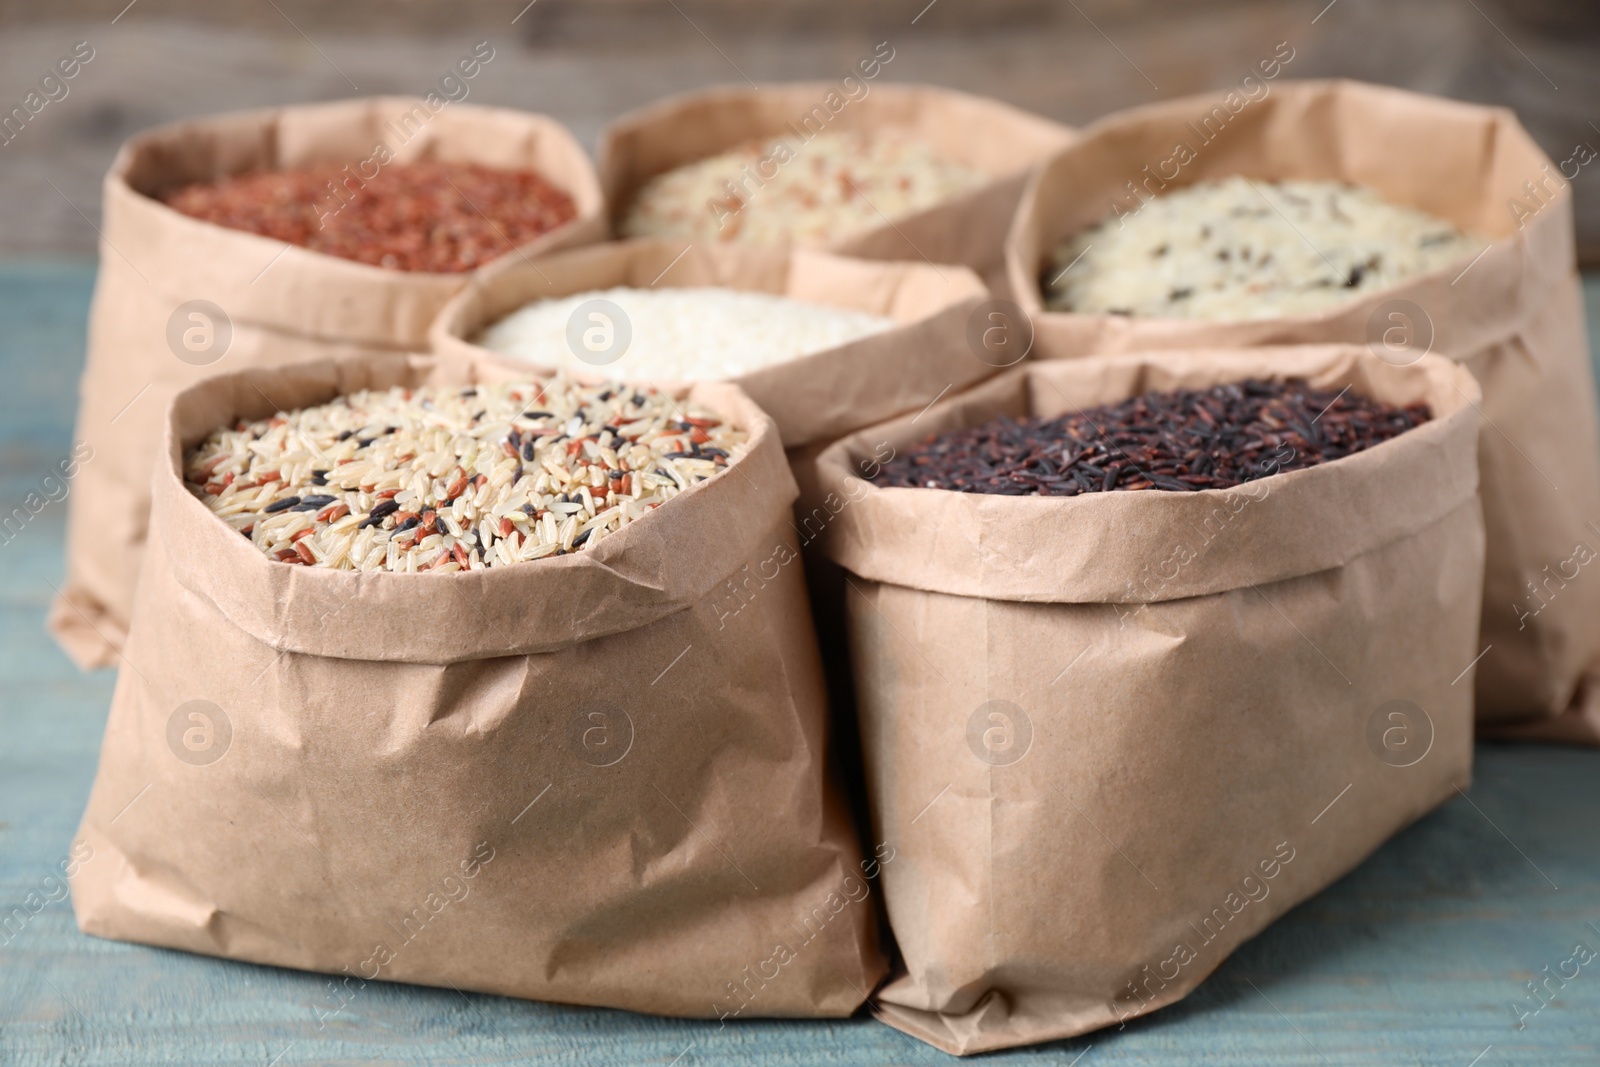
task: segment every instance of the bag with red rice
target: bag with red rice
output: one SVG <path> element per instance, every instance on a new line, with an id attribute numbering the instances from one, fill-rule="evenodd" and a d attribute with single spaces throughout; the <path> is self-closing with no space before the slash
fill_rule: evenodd
<path id="1" fill-rule="evenodd" d="M 951 1053 L 972 1053 L 1071 1036 L 1140 1016 L 1182 998 L 1244 941 L 1356 865 L 1382 842 L 1469 781 L 1472 733 L 1471 669 L 1481 589 L 1483 530 L 1476 493 L 1477 387 L 1465 370 L 1436 356 L 1396 369 L 1359 348 L 1324 346 L 1030 362 L 930 409 L 844 438 L 819 459 L 824 484 L 843 503 L 823 549 L 850 573 L 849 622 L 874 837 L 896 851 L 883 873 L 884 901 L 902 962 L 873 1000 L 885 1022 Z M 1181 449 L 1152 449 L 1153 430 L 1176 427 Z M 1193 409 L 1148 392 L 1206 391 Z M 1264 398 L 1256 418 L 1235 424 L 1227 416 Z M 1284 403 L 1269 399 L 1289 379 L 1305 380 Z M 1029 432 L 999 418 L 1052 420 Z"/>
<path id="2" fill-rule="evenodd" d="M 849 1016 L 882 976 L 870 895 L 881 864 L 863 859 L 824 773 L 824 698 L 789 511 L 795 490 L 774 424 L 734 387 L 710 383 L 673 391 L 538 382 L 461 362 L 367 357 L 221 375 L 184 390 L 170 407 L 166 445 L 154 476 L 150 543 L 82 837 L 111 860 L 80 871 L 72 886 L 79 925 L 91 934 L 336 975 L 342 1004 L 376 978 L 685 1016 Z M 720 589 L 736 578 L 749 598 L 734 611 Z"/>
<path id="3" fill-rule="evenodd" d="M 148 488 L 167 402 L 184 386 L 219 371 L 336 355 L 420 350 L 433 315 L 483 264 L 520 246 L 524 253 L 591 242 L 604 233 L 596 174 L 579 143 L 553 119 L 509 110 L 399 98 L 375 98 L 223 115 L 174 124 L 139 134 L 124 145 L 105 180 L 102 255 L 90 324 L 76 437 L 94 450 L 77 477 L 68 523 L 67 579 L 49 617 L 56 638 L 82 667 L 110 664 L 125 636 L 149 509 Z"/>
<path id="4" fill-rule="evenodd" d="M 1036 359 L 1161 349 L 1325 342 L 1366 343 L 1382 358 L 1401 365 L 1430 350 L 1465 365 L 1482 385 L 1481 488 L 1488 541 L 1476 713 L 1486 732 L 1600 742 L 1600 582 L 1585 566 L 1600 554 L 1600 431 L 1574 247 L 1571 193 L 1567 182 L 1511 113 L 1371 85 L 1332 81 L 1260 83 L 1261 96 L 1211 94 L 1140 107 L 1106 117 L 1038 172 L 1022 199 L 1008 243 L 1008 268 L 1016 300 L 1033 319 Z M 1196 191 L 1196 183 L 1238 183 L 1237 216 L 1194 217 L 1121 261 L 1174 310 L 1162 316 L 1112 304 L 1089 312 L 1052 310 L 1041 292 L 1092 286 L 1096 260 L 1164 210 L 1163 198 Z M 1362 219 L 1340 217 L 1369 190 L 1396 208 L 1422 211 L 1437 218 L 1400 257 L 1373 238 L 1395 237 L 1395 223 L 1346 237 L 1322 236 L 1299 214 L 1296 184 L 1310 181 L 1365 188 L 1318 194 L 1318 202 L 1354 232 Z M 1300 294 L 1266 293 L 1255 307 L 1236 291 L 1237 315 L 1201 317 L 1183 310 L 1225 271 L 1259 291 L 1291 256 L 1303 265 Z M 1179 253 L 1197 251 L 1197 235 L 1212 254 L 1195 277 L 1175 271 Z M 1065 242 L 1104 222 L 1109 242 L 1068 250 Z M 1429 266 L 1431 246 L 1457 251 L 1453 262 Z M 1287 300 L 1293 314 L 1267 314 L 1268 299 Z"/>
<path id="5" fill-rule="evenodd" d="M 838 83 L 793 83 L 760 88 L 724 87 L 682 94 L 626 114 L 606 129 L 600 148 L 600 171 L 614 230 L 620 236 L 672 237 L 703 242 L 798 244 L 865 258 L 967 265 L 993 285 L 1004 283 L 1003 238 L 1028 170 L 1072 140 L 1071 129 L 997 101 L 931 86 L 880 83 L 874 80 L 893 59 L 893 47 L 882 45 Z"/>

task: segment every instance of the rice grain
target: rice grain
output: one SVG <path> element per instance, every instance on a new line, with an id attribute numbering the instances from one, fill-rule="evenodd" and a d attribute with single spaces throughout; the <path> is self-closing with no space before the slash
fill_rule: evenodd
<path id="1" fill-rule="evenodd" d="M 217 430 L 185 455 L 185 483 L 202 503 L 269 557 L 285 563 L 350 570 L 406 572 L 476 570 L 585 550 L 695 484 L 719 474 L 744 453 L 748 435 L 724 423 L 715 413 L 647 387 L 583 386 L 559 376 L 543 381 L 355 392 L 321 405 Z"/>
<path id="2" fill-rule="evenodd" d="M 1315 312 L 1470 257 L 1488 243 L 1420 210 L 1387 202 L 1370 189 L 1326 181 L 1270 182 L 1233 177 L 1199 183 L 1154 199 L 1124 217 L 1112 217 L 1062 243 L 1045 273 L 1042 288 L 1049 311 L 1211 320 L 1267 319 Z"/>
<path id="3" fill-rule="evenodd" d="M 925 143 L 905 132 L 883 130 L 871 132 L 820 132 L 807 139 L 794 136 L 752 140 L 728 151 L 655 176 L 641 187 L 619 226 L 623 236 L 681 237 L 702 241 L 736 241 L 756 244 L 823 243 L 884 224 L 946 201 L 984 182 L 987 176 L 976 169 L 938 157 Z"/>
<path id="4" fill-rule="evenodd" d="M 620 306 L 631 327 L 631 341 L 619 360 L 605 364 L 606 374 L 638 380 L 726 380 L 883 331 L 896 324 L 893 318 L 805 302 L 768 293 L 710 287 L 649 289 L 620 287 L 530 303 L 487 328 L 475 342 L 492 350 L 553 368 L 594 371 L 597 366 L 569 344 L 569 321 L 582 304 L 601 298 Z"/>

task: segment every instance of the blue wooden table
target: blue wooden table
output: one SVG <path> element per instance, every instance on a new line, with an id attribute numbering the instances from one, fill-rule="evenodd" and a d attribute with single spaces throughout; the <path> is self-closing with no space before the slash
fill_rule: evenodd
<path id="1" fill-rule="evenodd" d="M 1443 1067 L 1600 1064 L 1600 955 L 1536 1001 L 1526 983 L 1560 971 L 1580 942 L 1600 953 L 1600 751 L 1483 744 L 1472 789 L 1394 839 L 1359 869 L 1242 948 L 1192 998 L 1124 1029 L 986 1058 L 1003 1063 L 1083 1064 L 1439 1065 Z M 317 1022 L 327 980 L 318 976 L 91 939 L 77 932 L 67 900 L 0 929 L 0 1065 L 222 1064 L 229 1065 L 526 1063 L 708 1065 L 824 1064 L 859 1067 L 955 1062 L 862 1014 L 845 1023 L 742 1022 L 729 1028 L 375 982 L 325 1027 Z M 0 549 L 0 919 L 35 893 L 50 898 L 90 786 L 113 681 L 110 672 L 82 676 L 41 629 L 46 606 L 60 575 L 65 503 L 52 503 Z M 0 513 L 18 505 L 68 450 L 93 270 L 81 264 L 0 264 Z M 1600 302 L 1600 285 L 1590 284 L 1591 320 Z"/>

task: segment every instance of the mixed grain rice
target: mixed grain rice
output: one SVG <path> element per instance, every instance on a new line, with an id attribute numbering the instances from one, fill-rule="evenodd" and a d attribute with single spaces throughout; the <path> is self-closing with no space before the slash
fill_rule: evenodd
<path id="1" fill-rule="evenodd" d="M 824 243 L 924 210 L 969 190 L 988 179 L 982 171 L 937 156 L 926 144 L 904 132 L 884 130 L 871 133 L 831 132 L 751 140 L 731 150 L 657 175 L 641 187 L 620 225 L 623 236 L 655 236 L 774 245 Z"/>
<path id="2" fill-rule="evenodd" d="M 632 341 L 620 359 L 606 366 L 606 373 L 622 378 L 690 381 L 725 380 L 877 333 L 894 326 L 894 319 L 846 309 L 813 304 L 768 293 L 715 288 L 641 289 L 620 287 L 530 303 L 486 329 L 476 342 L 493 350 L 551 368 L 593 369 L 569 343 L 568 324 L 575 310 L 592 299 L 606 299 L 621 308 L 631 323 Z"/>
<path id="3" fill-rule="evenodd" d="M 748 437 L 710 411 L 647 388 L 577 385 L 559 376 L 549 381 L 362 391 L 316 406 L 216 431 L 187 453 L 183 474 L 190 489 L 211 511 L 271 558 L 286 563 L 352 570 L 404 572 L 474 570 L 584 550 L 742 456 Z"/>
<path id="4" fill-rule="evenodd" d="M 1326 181 L 1267 182 L 1234 177 L 1199 183 L 1149 201 L 1124 217 L 1113 217 L 1061 244 L 1045 273 L 1042 286 L 1048 310 L 1208 320 L 1264 319 L 1312 313 L 1475 255 L 1488 243 L 1420 210 L 1387 202 L 1370 189 Z"/>

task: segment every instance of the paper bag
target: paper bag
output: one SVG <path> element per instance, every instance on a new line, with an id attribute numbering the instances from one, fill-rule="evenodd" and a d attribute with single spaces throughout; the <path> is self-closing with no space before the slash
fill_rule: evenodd
<path id="1" fill-rule="evenodd" d="M 1033 320 L 1036 358 L 1072 358 L 1089 353 L 1313 342 L 1367 343 L 1382 358 L 1401 365 L 1430 350 L 1467 366 L 1483 386 L 1481 472 L 1488 551 L 1477 689 L 1479 722 L 1484 730 L 1600 741 L 1600 581 L 1586 565 L 1600 556 L 1600 439 L 1581 293 L 1575 266 L 1571 195 L 1564 177 L 1507 110 L 1473 106 L 1360 83 L 1275 82 L 1261 99 L 1204 95 L 1125 111 L 1101 120 L 1046 166 L 1024 194 L 1008 243 L 1007 263 L 1017 301 Z M 1039 280 L 1060 240 L 1163 191 L 1238 174 L 1262 180 L 1331 180 L 1368 186 L 1390 201 L 1419 208 L 1494 241 L 1480 257 L 1310 315 L 1248 322 L 1169 320 L 1043 311 Z"/>
<path id="2" fill-rule="evenodd" d="M 511 369 L 539 366 L 516 357 L 492 352 L 474 343 L 481 330 L 530 302 L 615 287 L 652 288 L 718 287 L 772 294 L 896 319 L 892 329 L 739 376 L 732 381 L 775 421 L 786 449 L 828 440 L 928 403 L 943 391 L 958 391 L 996 371 L 996 367 L 979 359 L 965 341 L 966 324 L 988 295 L 981 281 L 968 268 L 912 262 L 873 262 L 816 251 L 730 245 L 706 246 L 668 240 L 638 239 L 609 243 L 501 265 L 478 278 L 442 309 L 429 335 L 434 352 L 446 357 L 492 361 Z M 593 375 L 636 381 L 661 380 L 624 350 L 614 361 L 593 367 Z M 569 366 L 552 360 L 548 367 Z"/>
<path id="3" fill-rule="evenodd" d="M 507 377 L 462 363 L 371 357 L 221 375 L 178 395 L 154 483 L 151 535 L 97 776 L 80 833 L 96 855 L 72 883 L 78 924 L 90 934 L 335 975 L 318 1015 L 335 1015 L 376 978 L 666 1014 L 708 1017 L 849 1015 L 882 976 L 872 914 L 878 865 L 863 858 L 824 776 L 825 707 L 801 570 L 788 521 L 794 488 L 773 423 L 733 386 L 711 384 L 683 392 L 752 434 L 748 452 L 723 472 L 580 553 L 483 571 L 442 574 L 363 573 L 277 564 L 217 519 L 179 482 L 182 451 L 217 425 L 325 401 L 355 389 Z M 732 579 L 750 598 L 730 609 Z"/>
<path id="4" fill-rule="evenodd" d="M 1388 837 L 1468 783 L 1472 740 L 1471 674 L 1484 542 L 1476 491 L 1477 388 L 1465 370 L 1434 356 L 1397 369 L 1352 346 L 1029 362 L 929 411 L 845 438 L 820 457 L 822 478 L 844 503 L 823 547 L 849 572 L 849 616 L 874 836 L 897 853 L 883 872 L 885 901 L 902 962 L 875 999 L 883 1020 L 950 1053 L 969 1053 L 1071 1036 L 1139 1016 L 1185 996 L 1238 945 L 1358 863 Z M 1087 493 L 1076 497 L 1010 497 L 875 486 L 866 480 L 888 457 L 938 431 L 1031 414 L 1050 417 L 1156 390 L 1203 387 L 1250 378 L 1300 377 L 1398 404 L 1426 401 L 1432 421 L 1357 455 L 1220 490 Z"/>
<path id="5" fill-rule="evenodd" d="M 52 608 L 49 625 L 60 644 L 83 667 L 111 664 L 124 638 L 147 525 L 150 475 L 159 448 L 166 405 L 179 390 L 209 374 L 313 358 L 423 348 L 433 315 L 473 275 L 390 271 L 190 218 L 157 201 L 152 195 L 186 182 L 215 180 L 239 173 L 368 159 L 379 142 L 389 147 L 398 163 L 432 159 L 536 170 L 575 199 L 579 216 L 522 249 L 524 254 L 598 240 L 604 227 L 597 179 L 582 147 L 552 118 L 502 109 L 452 103 L 434 113 L 421 99 L 375 98 L 222 115 L 165 126 L 137 135 L 123 146 L 105 180 L 101 265 L 90 315 L 87 365 L 81 384 L 77 439 L 94 450 L 77 477 L 68 518 L 66 585 Z"/>
<path id="6" fill-rule="evenodd" d="M 970 323 L 982 320 L 988 292 L 975 274 L 961 266 L 861 260 L 811 249 L 780 249 L 738 244 L 710 245 L 636 238 L 505 263 L 481 276 L 446 305 L 431 330 L 432 349 L 443 357 L 492 361 L 509 369 L 531 366 L 517 358 L 497 354 L 472 343 L 482 330 L 528 302 L 618 286 L 646 288 L 712 286 L 767 293 L 895 318 L 897 325 L 890 330 L 740 376 L 735 383 L 776 422 L 801 491 L 793 519 L 805 561 L 837 735 L 834 756 L 850 786 L 859 780 L 851 717 L 849 670 L 843 637 L 842 580 L 836 567 L 813 547 L 830 517 L 823 494 L 816 489 L 815 459 L 820 450 L 840 436 L 903 413 L 919 411 L 940 396 L 955 393 L 993 373 L 1008 355 L 969 341 Z M 626 352 L 593 372 L 625 379 L 651 379 L 648 366 L 635 363 Z"/>

